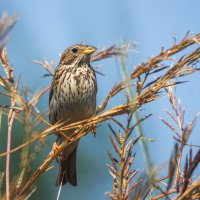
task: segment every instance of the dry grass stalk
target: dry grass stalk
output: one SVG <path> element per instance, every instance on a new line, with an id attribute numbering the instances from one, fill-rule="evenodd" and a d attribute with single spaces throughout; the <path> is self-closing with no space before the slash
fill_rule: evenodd
<path id="1" fill-rule="evenodd" d="M 129 138 L 137 126 L 139 124 L 143 121 L 147 119 L 150 115 L 146 116 L 139 121 L 135 124 L 131 126 L 131 123 L 133 114 L 129 113 L 127 117 L 127 125 L 125 128 L 119 121 L 115 120 L 114 120 L 120 127 L 124 133 L 124 134 L 120 131 L 119 130 L 118 135 L 114 130 L 110 124 L 108 124 L 111 131 L 114 137 L 110 136 L 110 139 L 116 153 L 116 155 L 120 158 L 116 158 L 111 154 L 113 153 L 108 152 L 108 154 L 111 160 L 112 164 L 112 166 L 110 165 L 106 165 L 109 167 L 109 171 L 113 179 L 113 187 L 112 185 L 113 191 L 106 194 L 113 200 L 126 200 L 131 197 L 130 196 L 131 192 L 142 182 L 142 178 L 136 181 L 132 185 L 132 181 L 135 177 L 139 170 L 139 169 L 131 171 L 131 167 L 133 162 L 135 158 L 135 153 L 133 156 L 132 154 L 132 150 L 133 146 L 142 138 L 140 136 L 135 138 L 128 141 Z"/>
<path id="2" fill-rule="evenodd" d="M 6 76 L 6 80 L 5 78 L 6 83 L 10 85 L 10 87 L 17 88 L 18 84 L 15 87 L 14 82 L 14 75 L 13 70 L 14 69 L 10 68 L 7 54 L 6 49 L 4 48 L 1 53 L 0 58 L 1 64 L 4 69 Z M 10 109 L 8 115 L 8 124 L 7 141 L 7 152 L 9 152 L 11 147 L 11 136 L 13 124 L 15 116 L 16 113 L 14 109 Z M 6 199 L 10 199 L 10 154 L 7 154 L 6 157 Z M 10 103 L 11 107 L 14 107 L 16 103 L 16 99 L 12 97 L 10 99 Z"/>
<path id="3" fill-rule="evenodd" d="M 160 118 L 163 123 L 171 129 L 173 133 L 173 137 L 175 141 L 174 149 L 168 165 L 169 169 L 168 174 L 168 181 L 166 185 L 167 186 L 165 192 L 164 190 L 158 195 L 151 199 L 156 200 L 167 196 L 171 194 L 176 193 L 179 195 L 174 199 L 184 199 L 187 195 L 187 199 L 193 199 L 192 193 L 190 188 L 193 183 L 196 187 L 196 181 L 192 182 L 192 175 L 197 166 L 200 162 L 200 149 L 192 159 L 192 149 L 190 149 L 189 154 L 189 160 L 187 155 L 184 165 L 184 171 L 180 168 L 182 168 L 183 151 L 188 146 L 187 142 L 191 134 L 197 119 L 200 114 L 198 113 L 194 118 L 191 123 L 190 123 L 184 127 L 185 109 L 184 111 L 180 103 L 177 99 L 174 94 L 173 88 L 170 85 L 167 89 L 169 99 L 171 106 L 174 111 L 174 113 L 167 111 L 166 112 L 171 119 L 175 122 L 177 128 L 170 124 L 162 118 Z M 190 147 L 195 146 L 194 144 Z M 184 197 L 183 195 L 184 192 Z"/>
<path id="4" fill-rule="evenodd" d="M 185 38 L 179 43 L 174 45 L 166 51 L 163 50 L 159 55 L 152 58 L 148 61 L 140 64 L 136 67 L 126 80 L 113 87 L 101 105 L 97 109 L 96 115 L 88 119 L 68 125 L 67 126 L 61 122 L 53 126 L 48 123 L 44 118 L 44 116 L 36 111 L 36 105 L 43 94 L 48 91 L 49 86 L 42 91 L 31 100 L 28 103 L 17 87 L 19 83 L 14 84 L 14 79 L 13 70 L 9 67 L 8 58 L 5 48 L 0 54 L 1 64 L 3 67 L 7 78 L 0 77 L 0 83 L 7 91 L 7 93 L 0 93 L 10 97 L 11 103 L 9 107 L 1 106 L 8 110 L 8 116 L 9 124 L 7 152 L 1 153 L 0 156 L 7 155 L 6 186 L 7 191 L 6 194 L 8 200 L 10 195 L 9 178 L 9 161 L 10 153 L 25 147 L 29 145 L 36 140 L 45 138 L 50 134 L 54 133 L 63 134 L 63 131 L 76 128 L 76 130 L 71 137 L 66 139 L 56 150 L 52 150 L 41 165 L 27 182 L 18 193 L 18 197 L 27 196 L 28 191 L 35 181 L 40 175 L 46 171 L 53 160 L 72 142 L 79 139 L 84 136 L 90 131 L 95 130 L 96 124 L 110 119 L 114 119 L 115 116 L 127 114 L 130 118 L 130 113 L 134 113 L 139 108 L 145 104 L 155 100 L 161 96 L 160 92 L 167 87 L 181 83 L 174 81 L 174 78 L 182 77 L 197 71 L 193 66 L 199 61 L 200 55 L 200 48 L 198 47 L 188 55 L 183 57 L 170 67 L 166 67 L 160 64 L 166 60 L 170 60 L 171 56 L 183 50 L 192 45 L 199 45 L 200 41 L 200 33 L 195 36 Z M 115 175 L 116 178 L 113 184 L 117 187 L 113 193 L 118 198 L 123 199 L 127 199 L 131 190 L 137 187 L 140 182 L 135 182 L 132 187 L 129 186 L 130 182 L 135 175 L 136 172 L 130 172 L 130 167 L 135 157 L 131 155 L 131 151 L 133 144 L 129 143 L 127 147 L 125 145 L 131 133 L 131 126 L 127 126 L 124 130 L 125 134 L 114 134 L 115 140 L 112 138 L 111 140 L 116 151 L 120 157 L 119 173 L 115 167 L 117 163 L 114 164 L 115 160 L 111 154 L 110 155 L 113 166 L 110 166 L 111 173 Z M 37 123 L 43 123 L 48 126 L 44 131 L 31 138 L 22 145 L 10 150 L 10 142 L 11 138 L 12 124 L 16 117 L 20 119 L 21 113 L 28 113 L 28 116 L 31 115 L 35 116 Z M 136 81 L 137 95 L 133 100 L 105 111 L 105 109 L 110 100 L 126 87 L 132 81 Z M 113 46 L 100 52 L 90 59 L 94 61 L 114 56 L 124 56 L 125 47 L 119 49 Z M 194 160 L 190 162 L 190 165 L 186 165 L 185 175 L 186 181 L 180 195 L 188 195 L 187 190 L 189 187 L 187 182 L 198 163 L 198 153 Z M 183 133 L 181 133 L 179 138 L 180 142 L 178 149 L 179 153 L 185 145 L 192 128 Z M 52 75 L 52 64 L 45 60 L 41 63 L 48 73 Z M 163 74 L 152 82 L 147 82 L 149 76 L 158 72 Z M 153 180 L 148 180 L 146 185 L 153 185 L 162 191 L 160 187 L 154 183 Z M 170 193 L 178 187 L 170 189 L 169 187 L 162 195 L 172 194 Z M 175 186 L 180 176 L 180 170 L 177 168 L 176 173 Z M 146 192 L 147 196 L 152 192 L 149 186 Z M 181 118 L 178 123 L 181 129 Z M 196 190 L 196 184 L 193 188 L 192 191 Z M 179 156 L 179 161 L 181 165 L 181 157 Z M 158 199 L 158 197 L 154 197 L 153 199 Z M 128 181 L 124 180 L 128 177 Z M 138 137 L 135 141 L 139 139 Z"/>
<path id="5" fill-rule="evenodd" d="M 16 104 L 20 102 L 21 103 L 22 101 L 23 105 L 27 104 L 24 100 L 24 102 L 23 101 L 23 97 L 19 95 L 18 91 L 17 93 L 18 87 L 18 80 L 15 85 L 14 82 L 14 70 L 10 67 L 8 59 L 8 56 L 5 48 L 4 48 L 1 53 L 0 58 L 1 64 L 4 69 L 6 76 L 6 78 L 0 77 L 1 81 L 1 85 L 7 89 L 10 93 L 10 98 L 11 102 L 10 102 L 9 111 L 7 112 L 8 118 L 8 123 L 7 144 L 7 152 L 10 152 L 11 142 L 12 127 L 13 127 L 14 120 L 21 120 L 22 123 L 24 123 L 25 131 L 24 138 L 24 142 L 28 140 L 29 140 L 30 134 L 30 127 L 29 127 L 31 122 L 30 119 L 31 118 L 30 114 L 30 110 L 23 113 L 25 114 L 23 115 L 19 115 L 19 112 L 23 111 L 25 107 L 20 109 L 20 110 L 16 108 Z M 13 199 L 16 195 L 16 176 L 11 183 L 10 178 L 10 153 L 7 153 L 6 158 L 6 192 L 2 199 Z M 21 156 L 21 162 L 20 166 L 23 168 L 28 166 L 30 161 L 29 156 L 31 155 L 29 152 L 29 148 L 27 145 L 23 150 Z M 37 95 L 32 101 L 33 102 L 29 102 L 29 105 L 33 107 L 35 103 L 39 100 L 40 96 L 41 95 Z M 41 144 L 43 143 L 41 143 L 37 145 L 38 148 Z M 36 125 L 41 122 L 37 121 Z M 32 156 L 34 153 L 33 151 Z"/>
<path id="6" fill-rule="evenodd" d="M 0 52 L 1 52 L 3 48 L 6 44 L 8 41 L 8 34 L 15 24 L 16 22 L 17 15 L 15 14 L 11 16 L 10 17 L 7 13 L 3 13 L 0 20 Z"/>

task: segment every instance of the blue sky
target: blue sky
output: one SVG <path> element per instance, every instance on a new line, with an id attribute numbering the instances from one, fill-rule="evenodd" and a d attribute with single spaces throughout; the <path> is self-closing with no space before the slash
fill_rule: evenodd
<path id="1" fill-rule="evenodd" d="M 199 34 L 200 24 L 200 1 L 196 0 L 170 0 L 166 1 L 154 0 L 117 0 L 103 0 L 99 1 L 95 0 L 75 1 L 64 0 L 52 1 L 45 0 L 25 1 L 0 0 L 0 12 L 6 11 L 10 14 L 14 13 L 18 13 L 18 20 L 10 35 L 10 39 L 8 45 L 8 51 L 11 63 L 15 69 L 16 76 L 21 74 L 21 87 L 28 86 L 33 92 L 40 90 L 49 84 L 50 78 L 41 78 L 45 71 L 40 67 L 30 62 L 31 59 L 41 60 L 43 58 L 55 61 L 55 66 L 59 59 L 59 54 L 70 45 L 82 42 L 93 45 L 100 49 L 115 44 L 120 44 L 121 39 L 128 41 L 135 41 L 137 44 L 137 53 L 132 53 L 129 60 L 127 62 L 130 69 L 134 66 L 143 61 L 147 60 L 152 56 L 158 54 L 162 46 L 169 48 L 174 42 L 172 37 L 176 35 L 177 41 L 181 40 L 189 30 L 191 34 Z M 108 129 L 104 128 L 100 128 L 99 132 L 101 132 L 95 139 L 90 135 L 82 141 L 79 148 L 78 163 L 79 163 L 78 180 L 79 184 L 77 188 L 67 187 L 62 190 L 61 199 L 65 199 L 66 194 L 71 199 L 91 199 L 105 199 L 104 192 L 111 190 L 110 185 L 112 181 L 106 169 L 105 162 L 109 162 L 106 155 L 107 149 L 111 149 L 108 139 Z M 150 148 L 154 156 L 153 157 L 156 163 L 164 163 L 170 155 L 173 144 L 170 132 L 166 127 L 163 127 L 157 116 L 164 116 L 163 108 L 168 108 L 167 98 L 163 97 L 159 102 L 152 103 L 145 107 L 145 113 L 154 113 L 153 118 L 143 124 L 146 133 L 149 137 L 156 138 L 156 144 L 150 144 Z M 200 109 L 199 74 L 196 74 L 186 79 L 191 81 L 182 86 L 178 86 L 177 93 L 186 109 L 186 121 L 192 120 L 192 118 Z M 98 97 L 98 104 L 102 101 L 113 85 L 121 80 L 121 76 L 119 70 L 119 66 L 116 59 L 105 60 L 94 64 L 104 66 L 99 70 L 107 76 L 98 76 L 98 84 L 99 88 Z M 43 193 L 43 197 L 47 197 L 50 190 L 54 200 L 58 191 L 54 186 L 54 180 L 57 172 L 49 172 L 49 181 L 43 174 L 44 180 L 38 187 L 38 195 L 47 186 L 41 185 L 46 181 L 48 187 L 47 194 Z M 48 94 L 42 98 L 41 109 L 48 108 Z M 113 100 L 111 105 L 118 104 L 124 100 L 123 95 L 120 95 Z M 192 140 L 197 141 L 200 137 L 197 133 L 200 126 L 197 124 Z M 136 166 L 139 166 L 142 162 L 136 159 Z"/>

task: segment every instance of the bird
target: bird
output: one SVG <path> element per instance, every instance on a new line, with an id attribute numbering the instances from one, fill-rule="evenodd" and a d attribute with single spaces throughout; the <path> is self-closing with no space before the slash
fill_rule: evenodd
<path id="1" fill-rule="evenodd" d="M 90 55 L 96 51 L 96 49 L 94 46 L 82 44 L 77 44 L 68 48 L 62 53 L 59 64 L 56 68 L 52 79 L 49 96 L 49 120 L 52 125 L 60 121 L 67 125 L 71 123 L 86 119 L 95 115 L 96 108 L 96 104 L 97 84 L 96 75 L 94 70 L 90 64 Z M 59 171 L 56 182 L 56 186 L 62 186 L 68 183 L 73 186 L 77 186 L 76 162 L 77 148 L 80 141 L 75 141 L 66 147 L 60 155 L 58 159 L 59 165 Z M 65 137 L 59 134 L 57 139 L 56 144 L 60 145 L 65 139 Z M 68 138 L 76 130 L 71 130 L 64 133 Z"/>

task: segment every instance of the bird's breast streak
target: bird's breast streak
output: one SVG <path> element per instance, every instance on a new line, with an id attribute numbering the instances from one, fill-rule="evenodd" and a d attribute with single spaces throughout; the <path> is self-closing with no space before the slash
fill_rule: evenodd
<path id="1" fill-rule="evenodd" d="M 94 74 L 90 73 L 89 77 L 87 77 L 86 73 L 82 72 L 81 74 L 79 73 L 71 74 L 67 76 L 66 77 L 64 82 L 61 87 L 61 88 L 63 92 L 63 98 L 62 96 L 63 101 L 67 104 L 81 103 L 82 102 L 88 101 L 88 98 L 95 98 L 95 78 Z M 70 76 L 70 79 L 68 79 L 68 76 Z"/>

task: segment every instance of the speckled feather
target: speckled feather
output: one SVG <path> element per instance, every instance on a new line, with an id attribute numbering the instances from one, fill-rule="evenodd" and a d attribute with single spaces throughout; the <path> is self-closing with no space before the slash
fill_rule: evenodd
<path id="1" fill-rule="evenodd" d="M 94 70 L 90 67 L 90 54 L 96 50 L 94 47 L 86 45 L 75 45 L 65 50 L 61 57 L 60 63 L 59 64 L 55 71 L 51 86 L 49 102 L 50 110 L 50 116 L 49 114 L 50 122 L 53 124 L 59 121 L 63 121 L 67 124 L 88 118 L 95 114 L 96 104 L 96 99 L 97 87 L 96 78 Z M 76 175 L 76 152 L 78 141 L 77 141 L 65 149 L 60 159 L 60 171 L 57 180 L 57 185 L 64 184 L 68 182 L 74 186 L 77 184 Z M 65 138 L 59 137 L 58 141 L 59 145 Z M 74 131 L 68 132 L 68 130 L 65 134 L 69 136 Z"/>

